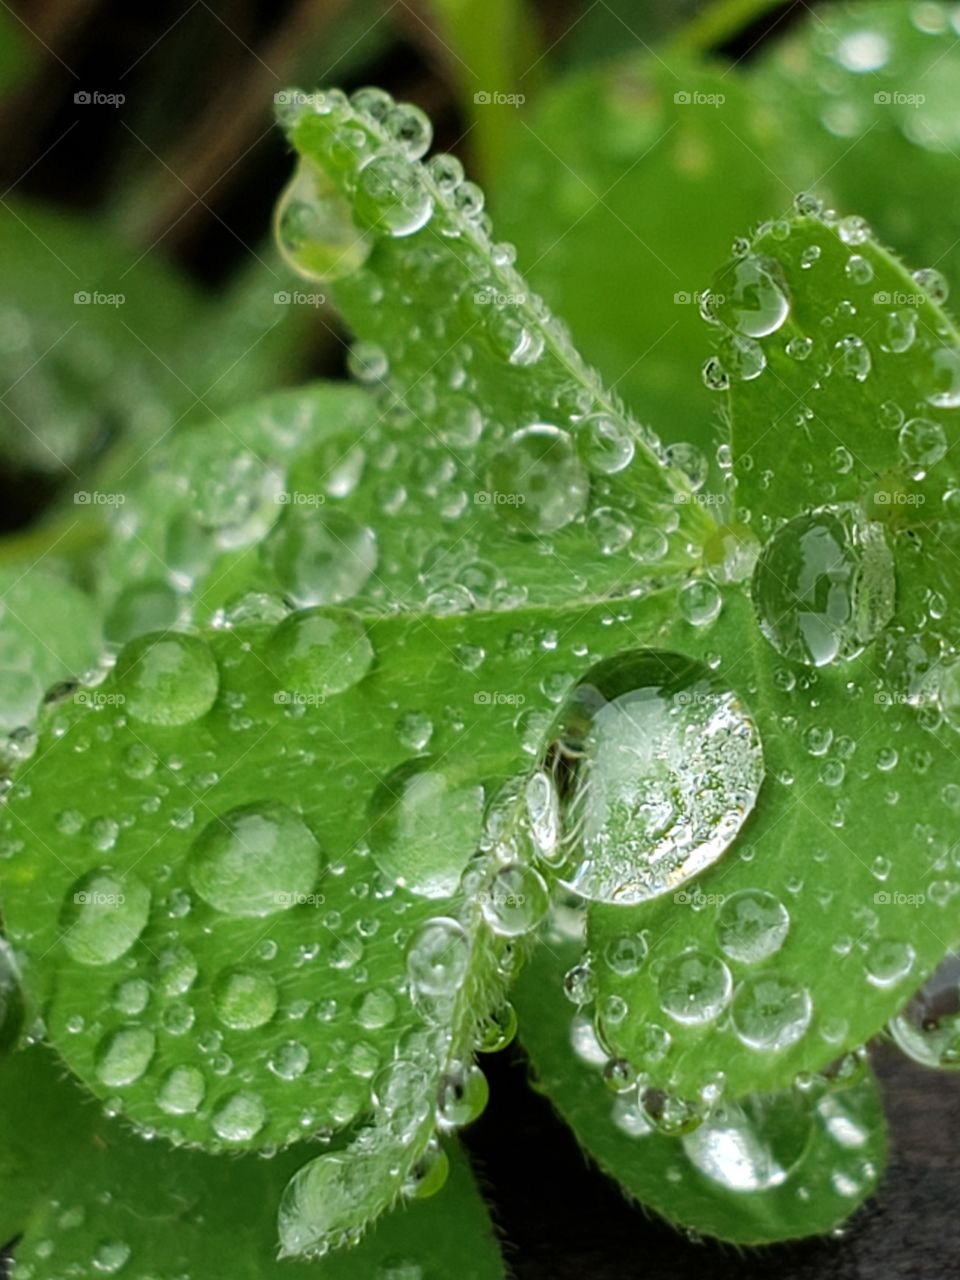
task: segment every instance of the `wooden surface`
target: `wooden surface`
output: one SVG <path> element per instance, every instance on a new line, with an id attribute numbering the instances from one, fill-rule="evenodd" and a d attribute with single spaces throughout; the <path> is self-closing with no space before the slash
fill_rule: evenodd
<path id="1" fill-rule="evenodd" d="M 693 1243 L 626 1202 L 614 1183 L 587 1165 L 580 1149 L 545 1101 L 526 1088 L 523 1058 L 512 1051 L 484 1061 L 492 1084 L 488 1112 L 466 1135 L 471 1155 L 507 1244 L 507 1255 L 515 1280 L 741 1280 L 952 1280 L 960 1277 L 960 1075 L 928 1071 L 914 1065 L 886 1045 L 872 1055 L 882 1082 L 892 1133 L 892 1160 L 878 1196 L 848 1223 L 843 1237 L 746 1252 L 710 1243 Z"/>

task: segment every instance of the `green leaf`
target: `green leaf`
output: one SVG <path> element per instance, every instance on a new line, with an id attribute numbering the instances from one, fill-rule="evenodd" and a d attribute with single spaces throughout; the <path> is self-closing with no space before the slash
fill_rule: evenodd
<path id="1" fill-rule="evenodd" d="M 456 1269 L 473 1280 L 496 1280 L 504 1272 L 487 1215 L 462 1155 L 452 1148 L 449 1179 L 437 1195 L 390 1214 L 355 1249 L 314 1264 L 276 1260 L 272 1208 L 299 1155 L 295 1149 L 269 1160 L 248 1157 L 226 1161 L 141 1141 L 80 1096 L 46 1049 L 33 1048 L 7 1059 L 0 1068 L 5 1105 L 0 1122 L 0 1236 L 6 1241 L 17 1235 L 15 1276 L 34 1280 L 135 1268 L 139 1274 L 235 1275 L 241 1277 L 317 1276 L 319 1280 L 343 1280 L 354 1275 L 387 1276 L 400 1266 L 445 1274 Z"/>
<path id="2" fill-rule="evenodd" d="M 0 727 L 8 733 L 33 723 L 46 689 L 60 681 L 81 677 L 96 663 L 102 643 L 100 621 L 93 601 L 85 592 L 51 568 L 25 565 L 0 569 Z"/>
<path id="3" fill-rule="evenodd" d="M 600 1080 L 606 1055 L 586 1021 L 577 1018 L 561 987 L 564 970 L 576 963 L 578 947 L 552 937 L 533 957 L 513 989 L 512 998 L 520 1014 L 522 1040 L 535 1074 L 535 1084 L 552 1102 L 589 1155 L 633 1197 L 679 1227 L 739 1244 L 757 1245 L 810 1235 L 828 1234 L 873 1193 L 886 1161 L 886 1134 L 880 1094 L 871 1069 L 863 1063 L 848 1076 L 829 1082 L 814 1080 L 782 1094 L 749 1096 L 740 1104 L 723 1104 L 697 1128 L 677 1138 L 658 1132 L 638 1104 L 636 1088 L 614 1097 Z"/>
<path id="4" fill-rule="evenodd" d="M 954 328 L 933 301 L 915 298 L 916 337 L 903 348 L 886 296 L 920 292 L 920 285 L 865 235 L 858 219 L 828 223 L 813 214 L 766 226 L 716 281 L 718 365 L 711 362 L 711 380 L 730 379 L 729 407 L 742 548 L 753 534 L 763 545 L 748 597 L 734 590 L 703 636 L 684 635 L 682 624 L 660 643 L 688 656 L 716 654 L 715 673 L 744 697 L 760 730 L 767 775 L 753 812 L 730 852 L 694 886 L 633 908 L 592 907 L 588 933 L 596 967 L 600 1016 L 611 994 L 625 999 L 630 1015 L 605 1030 L 612 1050 L 648 1072 L 653 1083 L 691 1100 L 720 1071 L 730 1095 L 777 1089 L 874 1036 L 957 941 L 955 872 L 949 855 L 956 838 L 958 796 L 950 780 L 956 756 L 957 526 L 950 513 L 957 482 L 956 422 L 960 361 Z M 605 962 L 619 934 L 647 929 L 651 955 L 635 974 L 623 977 Z M 644 1062 L 652 1021 L 670 1034 L 670 1049 L 656 1063 Z"/>

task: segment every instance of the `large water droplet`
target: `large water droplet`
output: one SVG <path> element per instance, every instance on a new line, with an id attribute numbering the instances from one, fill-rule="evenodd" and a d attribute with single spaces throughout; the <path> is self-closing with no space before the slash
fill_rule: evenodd
<path id="1" fill-rule="evenodd" d="M 359 524 L 343 511 L 324 511 L 289 505 L 262 545 L 263 553 L 284 589 L 300 605 L 336 604 L 347 600 L 360 592 L 375 569 L 378 559 L 377 541 L 373 530 Z"/>
<path id="2" fill-rule="evenodd" d="M 466 975 L 470 952 L 470 941 L 463 927 L 453 919 L 438 917 L 426 922 L 418 931 L 411 942 L 407 956 L 407 971 L 415 994 L 431 997 L 446 997 L 455 994 L 463 982 Z"/>
<path id="3" fill-rule="evenodd" d="M 97 1049 L 95 1068 L 97 1076 L 101 1083 L 110 1088 L 125 1087 L 141 1078 L 152 1060 L 156 1047 L 156 1034 L 145 1026 L 124 1026 L 109 1034 Z"/>
<path id="4" fill-rule="evenodd" d="M 267 1112 L 262 1100 L 258 1095 L 249 1092 L 239 1091 L 229 1096 L 220 1103 L 213 1115 L 212 1124 L 215 1132 L 223 1141 L 240 1144 L 250 1142 L 264 1126 L 267 1119 Z"/>
<path id="5" fill-rule="evenodd" d="M 547 762 L 560 796 L 563 843 L 566 853 L 564 883 L 578 895 L 607 902 L 634 903 L 673 889 L 714 863 L 733 840 L 754 805 L 764 772 L 758 729 L 738 698 L 707 667 L 674 653 L 639 650 L 620 655 L 593 668 L 569 696 L 561 710 Z"/>
<path id="6" fill-rule="evenodd" d="M 780 1050 L 796 1042 L 806 1031 L 812 1015 L 812 1004 L 809 994 L 804 988 L 775 972 L 763 972 L 746 979 L 738 989 L 732 1007 L 732 1016 L 734 1028 L 741 1041 L 752 1049 Z"/>
<path id="7" fill-rule="evenodd" d="M 360 172 L 354 204 L 358 219 L 375 231 L 397 237 L 409 236 L 424 226 L 430 219 L 434 206 L 434 201 L 418 166 L 400 157 L 389 155 L 381 155 L 373 158 Z"/>
<path id="8" fill-rule="evenodd" d="M 320 852 L 316 840 L 302 820 L 288 807 L 272 800 L 236 808 L 210 822 L 195 840 L 189 856 L 188 874 L 195 891 L 214 909 L 233 916 L 264 916 L 288 909 L 303 901 L 313 888 L 320 868 Z"/>
<path id="9" fill-rule="evenodd" d="M 195 636 L 177 633 L 152 633 L 140 637 L 126 646 L 119 655 L 116 666 L 117 686 L 123 698 L 125 710 L 138 721 L 159 726 L 175 726 L 189 723 L 206 714 L 214 704 L 219 686 L 219 672 L 213 655 L 203 640 Z"/>
<path id="10" fill-rule="evenodd" d="M 393 770 L 375 792 L 371 804 L 370 848 L 377 865 L 391 880 L 414 893 L 427 898 L 449 897 L 456 889 L 465 866 L 476 849 L 481 830 L 484 798 L 483 787 L 474 784 L 460 785 L 431 757 L 416 757 Z"/>
<path id="11" fill-rule="evenodd" d="M 933 975 L 889 1025 L 889 1030 L 899 1048 L 912 1059 L 924 1066 L 949 1069 L 960 1069 L 960 956 L 951 953 L 941 964 Z"/>
<path id="12" fill-rule="evenodd" d="M 172 1115 L 187 1115 L 195 1113 L 200 1107 L 206 1092 L 206 1084 L 202 1073 L 198 1068 L 187 1065 L 179 1065 L 170 1071 L 160 1085 L 157 1096 L 157 1105 L 166 1113 Z"/>
<path id="13" fill-rule="evenodd" d="M 790 1093 L 750 1096 L 738 1102 L 723 1101 L 697 1129 L 681 1139 L 687 1157 L 702 1174 L 725 1189 L 736 1192 L 762 1191 L 781 1185 L 806 1150 L 812 1127 L 812 1119 L 808 1109 Z"/>
<path id="14" fill-rule="evenodd" d="M 789 915 L 782 902 L 772 894 L 761 890 L 743 890 L 725 899 L 717 912 L 716 931 L 718 944 L 726 956 L 742 963 L 757 963 L 776 953 L 784 943 L 789 927 Z"/>
<path id="15" fill-rule="evenodd" d="M 487 498 L 505 523 L 519 532 L 543 535 L 557 531 L 581 515 L 586 506 L 589 489 L 589 479 L 569 434 L 552 425 L 536 424 L 521 429 L 514 433 L 494 457 L 489 474 Z"/>
<path id="16" fill-rule="evenodd" d="M 348 201 L 334 186 L 325 173 L 302 160 L 291 181 L 281 196 L 275 213 L 275 234 L 282 256 L 299 275 L 316 280 L 332 280 L 353 273 L 364 263 L 371 249 L 371 240 L 355 226 Z"/>
<path id="17" fill-rule="evenodd" d="M 735 330 L 741 335 L 757 338 L 773 333 L 783 325 L 789 313 L 789 300 L 776 263 L 771 260 L 750 256 L 735 263 L 732 268 L 732 282 L 728 290 L 730 312 Z"/>
<path id="18" fill-rule="evenodd" d="M 784 658 L 816 666 L 857 656 L 893 616 L 895 597 L 894 561 L 882 525 L 868 520 L 854 503 L 818 508 L 788 521 L 769 539 L 758 558 L 753 577 L 753 600 L 763 635 Z"/>
<path id="19" fill-rule="evenodd" d="M 145 885 L 132 873 L 120 874 L 107 867 L 89 872 L 77 881 L 67 895 L 60 916 L 63 944 L 72 957 L 83 965 L 106 965 L 124 955 L 138 939 L 147 922 L 151 903 L 151 894 Z"/>
<path id="20" fill-rule="evenodd" d="M 266 645 L 266 664 L 284 681 L 284 691 L 291 695 L 326 697 L 342 692 L 360 681 L 373 664 L 374 651 L 361 621 L 348 613 L 329 613 L 321 609 L 309 609 L 287 617 L 271 634 Z"/>
<path id="21" fill-rule="evenodd" d="M 715 1020 L 729 1003 L 732 989 L 731 974 L 725 963 L 716 956 L 698 949 L 690 949 L 673 958 L 664 965 L 659 977 L 659 998 L 663 1010 L 677 1021 L 687 1025 L 698 1025 Z"/>
<path id="22" fill-rule="evenodd" d="M 278 1005 L 278 991 L 273 979 L 267 974 L 240 967 L 232 967 L 221 972 L 214 981 L 212 995 L 217 1015 L 224 1024 L 237 1030 L 248 1030 L 264 1025 L 273 1017 Z"/>

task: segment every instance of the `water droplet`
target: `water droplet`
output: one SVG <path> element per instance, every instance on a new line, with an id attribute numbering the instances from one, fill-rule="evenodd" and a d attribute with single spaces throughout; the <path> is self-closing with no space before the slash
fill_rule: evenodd
<path id="1" fill-rule="evenodd" d="M 332 696 L 352 687 L 366 675 L 373 663 L 374 652 L 362 622 L 353 615 L 344 612 L 328 613 L 321 609 L 307 609 L 289 616 L 273 631 L 267 641 L 265 658 L 268 666 L 284 683 L 284 692 L 319 697 Z"/>
<path id="2" fill-rule="evenodd" d="M 354 206 L 358 220 L 378 233 L 386 233 L 394 237 L 406 237 L 421 229 L 430 219 L 434 206 L 433 198 L 424 181 L 418 166 L 400 157 L 384 154 L 373 158 L 360 172 L 354 199 Z"/>
<path id="3" fill-rule="evenodd" d="M 733 1026 L 740 1040 L 750 1048 L 761 1050 L 780 1050 L 794 1043 L 802 1037 L 809 1025 L 812 1013 L 812 1003 L 808 992 L 802 987 L 774 972 L 764 972 L 749 977 L 738 988 L 732 1007 Z"/>
<path id="4" fill-rule="evenodd" d="M 436 997 L 443 997 L 455 994 L 465 979 L 470 955 L 470 944 L 468 936 L 460 924 L 452 919 L 437 917 L 428 921 L 418 930 L 410 944 L 407 956 L 407 972 L 415 994 Z"/>
<path id="5" fill-rule="evenodd" d="M 485 1108 L 489 1095 L 489 1087 L 484 1073 L 474 1064 L 447 1072 L 441 1081 L 437 1103 L 437 1123 L 443 1130 L 450 1130 L 463 1127 L 478 1118 Z"/>
<path id="6" fill-rule="evenodd" d="M 607 413 L 597 413 L 586 418 L 580 423 L 578 439 L 582 456 L 588 468 L 605 475 L 615 474 L 625 469 L 634 458 L 635 444 L 622 425 Z"/>
<path id="7" fill-rule="evenodd" d="M 425 755 L 406 762 L 391 772 L 371 798 L 370 848 L 378 867 L 392 881 L 420 896 L 431 898 L 449 897 L 456 889 L 465 865 L 476 849 L 482 826 L 484 791 L 479 785 L 458 785 L 449 774 L 442 772 L 434 758 Z"/>
<path id="8" fill-rule="evenodd" d="M 729 1003 L 732 990 L 731 974 L 725 963 L 717 957 L 703 950 L 691 949 L 674 957 L 664 965 L 659 978 L 659 996 L 661 1007 L 669 1016 L 686 1025 L 698 1025 L 715 1020 Z"/>
<path id="9" fill-rule="evenodd" d="M 853 503 L 819 508 L 786 522 L 766 544 L 757 561 L 753 581 L 753 600 L 763 634 L 778 652 L 788 659 L 816 666 L 856 656 L 893 617 L 895 586 L 893 559 L 881 524 L 868 521 Z"/>
<path id="10" fill-rule="evenodd" d="M 900 1013 L 892 1019 L 888 1029 L 899 1048 L 913 1060 L 927 1067 L 955 1069 L 960 1067 L 960 957 L 952 954 L 947 956 L 933 975 Z"/>
<path id="11" fill-rule="evenodd" d="M 322 511 L 300 506 L 286 506 L 283 514 L 261 545 L 263 553 L 282 586 L 297 603 L 304 606 L 341 603 L 357 595 L 367 583 L 378 562 L 377 540 L 373 530 L 360 524 L 342 511 Z"/>
<path id="12" fill-rule="evenodd" d="M 138 939 L 147 923 L 151 902 L 150 892 L 134 874 L 128 873 L 122 876 L 116 872 L 105 868 L 89 872 L 76 882 L 66 897 L 60 917 L 63 944 L 72 957 L 81 964 L 92 965 L 108 964 L 124 955 Z"/>
<path id="13" fill-rule="evenodd" d="M 678 595 L 678 607 L 685 620 L 695 626 L 706 626 L 719 616 L 722 605 L 722 596 L 717 587 L 708 579 L 694 579 L 684 584 Z"/>
<path id="14" fill-rule="evenodd" d="M 299 1078 L 306 1070 L 310 1061 L 310 1053 L 306 1046 L 297 1040 L 289 1040 L 279 1045 L 272 1053 L 268 1063 L 269 1069 L 282 1080 L 290 1081 Z"/>
<path id="15" fill-rule="evenodd" d="M 724 900 L 717 913 L 716 926 L 717 941 L 724 954 L 736 961 L 751 964 L 767 959 L 781 948 L 788 932 L 790 921 L 786 908 L 773 894 L 760 890 L 747 889 L 734 894 Z"/>
<path id="16" fill-rule="evenodd" d="M 905 979 L 912 971 L 915 960 L 915 950 L 909 943 L 890 939 L 875 939 L 868 945 L 865 958 L 866 976 L 871 985 L 880 988 L 892 987 Z"/>
<path id="17" fill-rule="evenodd" d="M 947 441 L 943 428 L 935 421 L 920 416 L 907 421 L 900 430 L 899 439 L 900 452 L 906 464 L 915 476 L 921 477 L 931 467 L 943 458 L 947 450 Z"/>
<path id="18" fill-rule="evenodd" d="M 194 1114 L 203 1102 L 206 1090 L 206 1083 L 202 1073 L 198 1068 L 187 1065 L 181 1065 L 171 1069 L 160 1085 L 157 1096 L 157 1105 L 166 1113 L 172 1115 L 187 1115 Z"/>
<path id="19" fill-rule="evenodd" d="M 98 1046 L 95 1065 L 96 1074 L 102 1084 L 111 1088 L 119 1088 L 133 1083 L 142 1077 L 152 1060 L 156 1047 L 156 1037 L 153 1031 L 145 1027 L 131 1025 L 122 1027 L 111 1033 Z"/>
<path id="20" fill-rule="evenodd" d="M 310 894 L 320 869 L 320 850 L 311 832 L 292 810 L 274 800 L 238 807 L 211 821 L 193 842 L 188 863 L 188 874 L 193 888 L 212 908 L 232 916 L 261 917 L 292 908 Z"/>
<path id="21" fill-rule="evenodd" d="M 569 696 L 560 713 L 554 742 L 546 754 L 560 800 L 567 887 L 581 896 L 608 902 L 633 903 L 675 888 L 717 860 L 733 840 L 753 806 L 764 773 L 757 728 L 736 696 L 703 665 L 673 653 L 634 650 L 593 667 Z"/>
<path id="22" fill-rule="evenodd" d="M 313 280 L 333 280 L 352 273 L 362 266 L 371 249 L 371 241 L 354 224 L 349 203 L 323 171 L 302 160 L 291 181 L 281 196 L 275 213 L 275 235 L 283 258 L 299 274 Z"/>
<path id="23" fill-rule="evenodd" d="M 500 868 L 482 895 L 482 914 L 489 927 L 497 934 L 510 937 L 523 935 L 535 929 L 545 915 L 549 906 L 549 895 L 545 882 L 532 868 L 519 864 L 513 864 Z"/>
<path id="24" fill-rule="evenodd" d="M 213 1115 L 212 1122 L 215 1133 L 226 1142 L 242 1144 L 250 1142 L 263 1128 L 267 1119 L 266 1109 L 260 1097 L 250 1092 L 240 1091 L 229 1096 L 220 1103 Z"/>
<path id="25" fill-rule="evenodd" d="M 135 639 L 121 651 L 116 666 L 117 687 L 124 699 L 124 709 L 136 719 L 149 724 L 166 727 L 187 724 L 206 714 L 216 701 L 219 684 L 219 673 L 215 659 L 205 642 L 196 636 L 177 633 L 152 633 Z"/>
<path id="26" fill-rule="evenodd" d="M 568 433 L 549 425 L 537 424 L 517 430 L 495 456 L 488 477 L 489 496 L 501 518 L 515 531 L 541 535 L 552 533 L 564 527 L 584 512 L 589 491 L 589 480 Z"/>
<path id="27" fill-rule="evenodd" d="M 789 313 L 789 300 L 776 263 L 771 260 L 750 256 L 735 263 L 732 268 L 732 283 L 727 290 L 734 329 L 741 335 L 757 338 L 773 333 L 783 325 Z"/>
<path id="28" fill-rule="evenodd" d="M 221 972 L 214 982 L 212 996 L 217 1015 L 224 1024 L 237 1030 L 247 1030 L 262 1026 L 274 1017 L 278 1004 L 278 991 L 273 979 L 267 974 L 239 967 L 231 967 Z"/>
<path id="29" fill-rule="evenodd" d="M 753 1095 L 738 1102 L 723 1101 L 694 1132 L 682 1137 L 683 1149 L 693 1165 L 705 1176 L 726 1190 L 743 1193 L 767 1190 L 781 1185 L 806 1150 L 811 1131 L 811 1118 L 803 1106 L 790 1094 Z"/>

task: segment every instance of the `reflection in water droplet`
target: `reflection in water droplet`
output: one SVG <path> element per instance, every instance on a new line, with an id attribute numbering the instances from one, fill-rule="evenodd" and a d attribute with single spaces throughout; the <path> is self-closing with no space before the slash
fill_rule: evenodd
<path id="1" fill-rule="evenodd" d="M 273 800 L 239 807 L 210 822 L 193 842 L 188 863 L 188 874 L 193 888 L 208 904 L 224 914 L 243 917 L 264 916 L 293 908 L 310 894 L 320 870 L 320 850 L 311 832 L 293 810 Z"/>
<path id="2" fill-rule="evenodd" d="M 910 1058 L 924 1066 L 945 1069 L 960 1069 L 960 956 L 952 954 L 947 956 L 932 976 L 899 1014 L 892 1019 L 888 1029 L 899 1048 Z"/>
<path id="3" fill-rule="evenodd" d="M 149 1028 L 136 1026 L 125 1026 L 111 1033 L 102 1041 L 97 1050 L 95 1066 L 97 1077 L 104 1086 L 117 1088 L 129 1085 L 141 1078 L 151 1061 L 156 1047 L 156 1036 Z"/>
<path id="4" fill-rule="evenodd" d="M 785 286 L 779 278 L 779 268 L 774 261 L 750 256 L 737 262 L 732 266 L 732 284 L 726 288 L 729 300 L 728 305 L 735 329 L 738 334 L 754 338 L 762 337 L 774 332 L 782 326 L 789 313 L 789 302 Z"/>
<path id="5" fill-rule="evenodd" d="M 333 280 L 357 271 L 369 254 L 372 242 L 354 224 L 348 201 L 335 188 L 324 172 L 305 161 L 301 161 L 290 183 L 280 197 L 275 214 L 275 232 L 277 243 L 286 262 L 299 274 L 313 280 Z"/>
<path id="6" fill-rule="evenodd" d="M 289 693 L 327 697 L 340 693 L 358 683 L 373 665 L 374 652 L 364 627 L 358 618 L 344 612 L 330 614 L 321 609 L 309 609 L 293 614 L 280 623 L 267 639 L 265 659 L 269 668 L 284 682 L 284 690 Z"/>
<path id="7" fill-rule="evenodd" d="M 150 891 L 133 873 L 121 874 L 105 868 L 89 872 L 75 883 L 67 895 L 60 916 L 63 944 L 72 957 L 80 963 L 90 965 L 108 964 L 124 955 L 139 937 L 147 923 L 151 901 Z"/>
<path id="8" fill-rule="evenodd" d="M 124 699 L 123 709 L 136 719 L 156 726 L 173 726 L 187 724 L 206 714 L 215 702 L 219 684 L 217 664 L 208 646 L 198 636 L 162 632 L 144 635 L 125 646 L 118 658 L 115 671 L 118 690 Z"/>
<path id="9" fill-rule="evenodd" d="M 732 989 L 731 974 L 724 962 L 714 955 L 698 949 L 691 949 L 673 958 L 664 965 L 659 978 L 659 996 L 662 1009 L 678 1022 L 689 1025 L 699 1025 L 716 1019 L 729 1002 Z"/>
<path id="10" fill-rule="evenodd" d="M 794 1043 L 802 1037 L 809 1025 L 812 1013 L 812 1004 L 808 991 L 775 972 L 765 972 L 751 976 L 740 985 L 733 1002 L 732 1011 L 734 1029 L 742 1042 L 752 1049 L 780 1050 Z"/>
<path id="11" fill-rule="evenodd" d="M 636 650 L 596 665 L 568 697 L 559 715 L 554 740 L 545 757 L 560 799 L 566 886 L 581 896 L 608 902 L 632 903 L 672 890 L 717 860 L 733 840 L 753 806 L 763 777 L 762 751 L 756 726 L 736 696 L 707 667 L 673 653 Z"/>
<path id="12" fill-rule="evenodd" d="M 379 868 L 392 881 L 420 896 L 431 898 L 447 897 L 455 892 L 465 865 L 475 851 L 481 833 L 484 797 L 483 787 L 475 785 L 460 786 L 429 756 L 412 759 L 395 769 L 375 792 L 371 804 L 370 849 Z"/>
<path id="13" fill-rule="evenodd" d="M 740 1192 L 762 1191 L 781 1185 L 806 1151 L 812 1128 L 812 1118 L 807 1107 L 791 1093 L 751 1096 L 738 1102 L 722 1101 L 700 1127 L 682 1138 L 684 1150 L 693 1165 L 709 1179 L 729 1191 Z"/>
<path id="14" fill-rule="evenodd" d="M 726 898 L 718 910 L 716 922 L 717 942 L 726 956 L 743 963 L 757 963 L 776 953 L 781 948 L 788 932 L 790 921 L 789 915 L 782 902 L 772 894 L 761 890 L 743 890 Z"/>
<path id="15" fill-rule="evenodd" d="M 494 457 L 488 477 L 488 497 L 502 520 L 515 531 L 541 535 L 556 532 L 581 515 L 585 508 L 589 491 L 589 479 L 569 435 L 555 426 L 538 424 L 523 428 L 514 433 Z"/>
<path id="16" fill-rule="evenodd" d="M 767 541 L 757 561 L 753 581 L 753 600 L 763 635 L 783 657 L 809 665 L 819 666 L 857 656 L 890 620 L 894 612 L 895 586 L 893 558 L 882 525 L 870 521 L 851 503 L 817 509 L 788 521 Z"/>
<path id="17" fill-rule="evenodd" d="M 262 553 L 272 568 L 284 590 L 301 606 L 336 604 L 350 599 L 361 591 L 374 571 L 378 561 L 377 540 L 373 530 L 359 524 L 342 511 L 322 511 L 300 506 L 288 506 L 261 546 Z"/>

